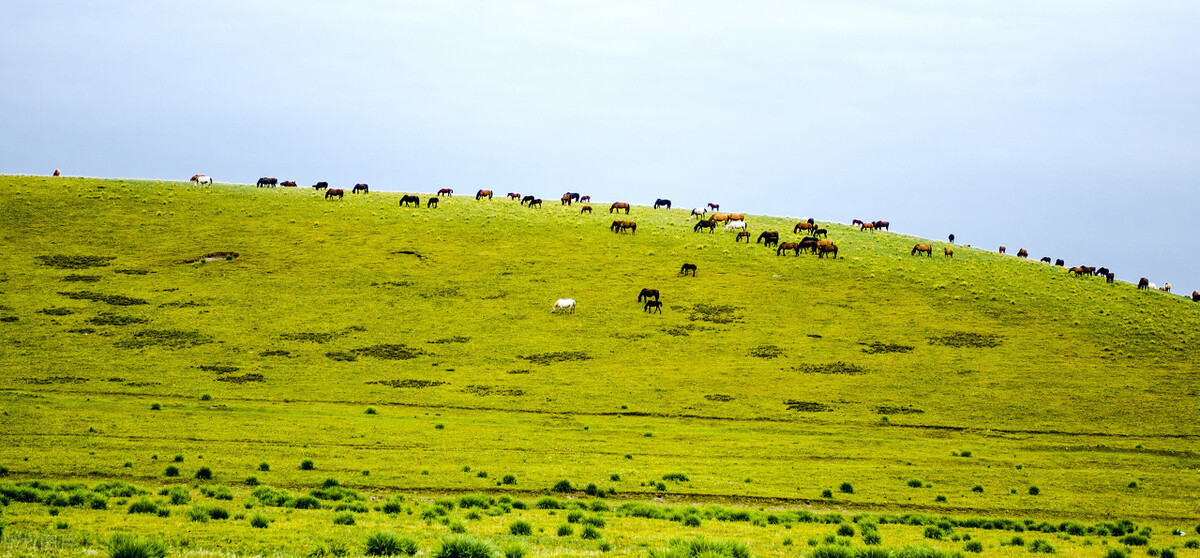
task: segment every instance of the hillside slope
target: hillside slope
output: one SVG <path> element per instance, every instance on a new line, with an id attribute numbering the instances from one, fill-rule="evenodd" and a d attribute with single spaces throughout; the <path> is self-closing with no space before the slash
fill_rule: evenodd
<path id="1" fill-rule="evenodd" d="M 0 424 L 0 464 L 27 477 L 110 475 L 155 479 L 162 470 L 148 455 L 206 451 L 215 470 L 250 471 L 260 461 L 316 459 L 329 471 L 372 470 L 365 486 L 458 490 L 489 487 L 506 471 L 521 479 L 520 488 L 541 489 L 562 478 L 613 486 L 622 493 L 654 490 L 638 483 L 678 469 L 692 479 L 671 492 L 726 498 L 820 499 L 821 491 L 849 480 L 858 490 L 833 502 L 843 506 L 927 507 L 978 513 L 1194 515 L 1199 481 L 1197 387 L 1200 306 L 1180 297 L 1070 275 L 1060 268 L 960 246 L 951 258 L 909 256 L 915 238 L 822 222 L 841 251 L 837 259 L 776 254 L 774 249 L 735 243 L 733 233 L 694 233 L 687 211 L 633 207 L 636 234 L 610 232 L 607 204 L 596 203 L 594 216 L 557 204 L 534 210 L 503 199 L 444 198 L 437 209 L 398 207 L 398 195 L 373 193 L 327 202 L 310 189 L 258 189 L 246 186 L 0 176 L 9 200 L 0 211 L 5 247 L 0 256 L 0 367 L 0 402 L 9 419 Z M 751 215 L 750 231 L 777 230 L 789 241 L 794 220 Z M 647 314 L 636 300 L 642 287 L 662 291 L 663 314 Z M 951 497 L 945 505 L 904 485 L 915 475 Z M 575 315 L 551 315 L 551 302 L 565 296 L 579 301 Z M 320 473 L 278 470 L 276 484 L 307 482 Z M 461 473 L 464 465 L 493 472 L 491 480 Z M 696 277 L 678 275 L 684 262 L 699 266 Z"/>

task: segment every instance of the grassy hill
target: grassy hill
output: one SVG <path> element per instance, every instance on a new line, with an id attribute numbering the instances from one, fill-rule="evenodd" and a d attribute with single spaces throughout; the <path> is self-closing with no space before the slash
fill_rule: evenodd
<path id="1" fill-rule="evenodd" d="M 304 491 L 328 478 L 379 496 L 477 493 L 536 498 L 560 481 L 594 486 L 619 500 L 791 510 L 1036 518 L 1038 521 L 1130 519 L 1191 530 L 1200 515 L 1200 411 L 1194 372 L 1200 368 L 1200 304 L 1127 284 L 1070 276 L 1062 268 L 958 246 L 953 258 L 910 256 L 915 237 L 856 229 L 814 216 L 840 248 L 839 258 L 777 256 L 773 248 L 735 243 L 733 233 L 694 233 L 688 211 L 634 206 L 635 234 L 613 234 L 606 203 L 530 209 L 508 200 L 443 199 L 438 209 L 398 207 L 399 194 L 348 195 L 332 202 L 309 189 L 257 189 L 238 185 L 0 176 L 0 462 L 11 481 L 95 482 L 114 479 L 155 490 L 193 480 L 191 474 L 203 465 L 242 500 L 258 483 Z M 193 535 L 204 548 L 270 548 L 277 544 L 305 552 L 295 532 L 323 536 L 334 525 L 289 512 L 287 528 Z M 79 513 L 72 528 L 98 535 L 120 528 L 168 533 L 195 528 L 179 513 L 159 523 L 119 512 Z M 723 522 L 706 535 L 749 541 L 756 553 L 798 553 L 808 535 Z M 620 554 L 691 532 L 678 522 L 633 519 L 609 539 Z M 4 515 L 22 532 L 55 530 L 41 510 L 11 504 Z M 785 242 L 797 219 L 751 216 L 750 231 L 779 230 Z M 663 314 L 647 314 L 636 300 L 642 287 L 662 291 Z M 578 312 L 551 314 L 551 302 L 568 296 L 578 301 Z M 549 533 L 534 548 L 580 551 Z M 431 540 L 448 527 L 431 519 L 414 527 Z M 885 532 L 884 541 L 922 540 L 920 531 Z M 506 535 L 509 518 L 469 532 Z M 1091 556 L 1080 538 L 1062 548 Z M 696 277 L 678 275 L 681 263 L 695 263 Z M 177 466 L 186 481 L 163 476 L 166 466 Z"/>

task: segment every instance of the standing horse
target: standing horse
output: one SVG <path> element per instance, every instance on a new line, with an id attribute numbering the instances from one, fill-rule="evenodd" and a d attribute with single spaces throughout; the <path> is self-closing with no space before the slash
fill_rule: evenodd
<path id="1" fill-rule="evenodd" d="M 807 222 L 798 222 L 794 227 L 793 232 L 794 234 L 799 233 L 803 231 L 810 231 L 815 230 L 816 227 L 815 224 Z"/>
<path id="2" fill-rule="evenodd" d="M 444 196 L 452 197 L 453 193 L 453 189 L 449 188 L 442 188 L 438 190 L 436 195 L 441 196 L 446 195 Z"/>
<path id="3" fill-rule="evenodd" d="M 667 199 L 656 199 L 653 208 L 658 210 L 661 206 L 671 210 L 671 201 Z"/>
<path id="4" fill-rule="evenodd" d="M 568 311 L 573 314 L 576 308 L 576 301 L 573 299 L 559 299 L 552 305 L 552 314 L 561 309 L 564 313 Z"/>
<path id="5" fill-rule="evenodd" d="M 1044 257 L 1040 259 L 1040 262 L 1050 264 L 1051 262 L 1051 258 L 1049 257 Z"/>
<path id="6" fill-rule="evenodd" d="M 538 198 L 537 199 L 531 200 L 528 205 L 529 208 L 533 208 L 535 205 L 540 208 L 542 207 L 542 199 Z"/>
<path id="7" fill-rule="evenodd" d="M 560 201 L 561 205 L 571 205 L 571 194 L 567 193 L 568 194 L 563 194 Z"/>
<path id="8" fill-rule="evenodd" d="M 55 169 L 53 173 L 54 178 L 55 177 L 57 177 L 61 176 L 61 173 L 59 169 Z"/>
<path id="9" fill-rule="evenodd" d="M 1020 258 L 1028 258 L 1028 253 L 1026 249 L 1022 248 L 1018 250 L 1017 257 Z"/>
<path id="10" fill-rule="evenodd" d="M 1193 302 L 1200 302 L 1200 292 L 1194 290 L 1191 297 Z"/>
<path id="11" fill-rule="evenodd" d="M 213 182 L 212 178 L 206 175 L 198 174 L 193 176 L 190 180 L 192 182 L 197 184 L 195 185 L 211 185 Z"/>
<path id="12" fill-rule="evenodd" d="M 592 214 L 593 210 L 593 208 L 589 205 L 585 205 L 580 210 L 581 214 L 585 213 Z"/>
<path id="13" fill-rule="evenodd" d="M 827 253 L 832 253 L 832 258 L 836 259 L 838 252 L 838 247 L 834 244 L 827 244 L 825 245 L 819 245 L 818 248 L 819 252 L 818 257 L 823 259 Z"/>
<path id="14" fill-rule="evenodd" d="M 745 221 L 747 216 L 743 213 L 738 213 L 736 214 L 729 214 L 728 218 L 731 221 Z"/>
<path id="15" fill-rule="evenodd" d="M 321 181 L 322 182 L 318 182 L 311 187 L 315 190 L 318 190 L 327 189 L 329 185 L 327 182 Z"/>
<path id="16" fill-rule="evenodd" d="M 399 206 L 403 207 L 411 203 L 413 207 L 420 207 L 420 200 L 418 196 L 414 195 L 405 195 L 400 199 Z"/>
<path id="17" fill-rule="evenodd" d="M 1065 261 L 1062 259 L 1056 259 L 1054 265 L 1061 267 L 1065 267 Z"/>
<path id="18" fill-rule="evenodd" d="M 858 225 L 859 226 L 863 225 L 864 223 L 862 220 L 858 219 L 853 219 L 852 222 L 852 226 Z"/>
<path id="19" fill-rule="evenodd" d="M 720 206 L 719 205 L 719 204 L 712 203 L 708 203 L 707 206 L 710 210 L 714 211 L 718 211 Z"/>
<path id="20" fill-rule="evenodd" d="M 751 235 L 749 231 L 743 230 L 736 235 L 735 242 L 740 242 L 744 237 L 747 244 Z"/>
<path id="21" fill-rule="evenodd" d="M 703 228 L 708 228 L 710 233 L 715 232 L 716 221 L 710 219 L 706 219 L 696 223 L 694 226 L 694 232 L 699 232 Z"/>
<path id="22" fill-rule="evenodd" d="M 636 222 L 628 221 L 617 221 L 618 228 L 616 232 L 623 232 L 628 230 L 632 233 L 636 233 L 637 226 Z"/>
<path id="23" fill-rule="evenodd" d="M 873 223 L 874 229 L 878 229 L 889 230 L 889 222 L 880 220 Z M 950 236 L 950 241 L 952 244 L 954 239 L 952 233 Z"/>
<path id="24" fill-rule="evenodd" d="M 765 231 L 760 234 L 756 240 L 756 244 L 761 242 L 767 247 L 773 244 L 778 245 L 779 233 L 775 231 Z"/>
<path id="25" fill-rule="evenodd" d="M 690 216 L 699 217 L 697 218 L 702 218 L 707 214 L 707 209 L 698 207 L 699 208 L 694 208 L 691 212 Z"/>
<path id="26" fill-rule="evenodd" d="M 1171 292 L 1171 284 L 1168 282 L 1158 289 L 1161 291 L 1169 293 Z"/>
<path id="27" fill-rule="evenodd" d="M 624 209 L 626 214 L 628 214 L 630 210 L 630 205 L 625 202 L 614 202 L 610 207 L 610 213 Z"/>
<path id="28" fill-rule="evenodd" d="M 640 292 L 638 299 L 638 302 L 642 302 L 644 298 L 644 300 L 649 300 L 652 296 L 656 301 L 660 299 L 660 292 L 656 289 L 643 288 Z"/>
<path id="29" fill-rule="evenodd" d="M 782 255 L 789 250 L 793 250 L 796 256 L 799 256 L 800 244 L 795 242 L 785 242 L 777 245 L 777 256 Z"/>
<path id="30" fill-rule="evenodd" d="M 725 231 L 733 230 L 746 231 L 747 229 L 747 225 L 745 221 L 738 220 L 738 221 L 728 221 L 724 227 Z"/>
<path id="31" fill-rule="evenodd" d="M 1149 289 L 1150 285 L 1148 278 L 1142 277 L 1139 281 L 1137 288 L 1141 290 Z"/>
<path id="32" fill-rule="evenodd" d="M 729 215 L 724 213 L 716 213 L 709 219 L 715 222 L 721 222 L 723 223 L 729 221 Z"/>
<path id="33" fill-rule="evenodd" d="M 439 198 L 435 196 L 436 197 L 430 197 L 427 202 L 427 208 L 438 208 Z"/>
<path id="34" fill-rule="evenodd" d="M 682 275 L 686 275 L 690 272 L 693 277 L 696 277 L 697 266 L 693 264 L 688 263 L 684 263 L 681 268 L 679 274 Z"/>
<path id="35" fill-rule="evenodd" d="M 813 237 L 803 237 L 799 243 L 798 249 L 801 251 L 805 251 L 813 254 L 817 253 L 818 246 L 820 242 L 824 242 L 828 243 L 830 241 L 820 241 Z"/>
<path id="36" fill-rule="evenodd" d="M 579 197 L 578 201 L 582 203 L 588 202 L 592 201 L 590 195 L 583 195 Z"/>
<path id="37" fill-rule="evenodd" d="M 506 195 L 510 199 L 518 200 L 522 197 L 519 193 L 511 192 Z"/>
<path id="38" fill-rule="evenodd" d="M 327 200 L 333 197 L 335 197 L 340 200 L 343 200 L 344 190 L 342 189 L 327 189 L 323 197 Z"/>
<path id="39" fill-rule="evenodd" d="M 999 253 L 1001 254 L 1005 254 L 1006 252 L 1006 246 L 1001 245 L 1000 247 L 999 245 Z"/>
<path id="40" fill-rule="evenodd" d="M 860 224 L 860 231 L 870 230 L 874 231 L 875 227 L 875 226 L 873 222 L 871 223 L 866 223 Z"/>
<path id="41" fill-rule="evenodd" d="M 909 255 L 918 255 L 919 253 L 924 254 L 931 257 L 932 253 L 932 246 L 925 244 L 919 244 L 915 245 Z"/>
<path id="42" fill-rule="evenodd" d="M 944 247 L 944 256 L 952 258 L 954 254 L 954 251 L 950 248 L 948 247 Z"/>
<path id="43" fill-rule="evenodd" d="M 493 192 L 490 190 L 481 190 L 483 189 L 477 191 L 476 200 L 479 200 L 486 196 L 489 200 L 493 198 Z"/>
<path id="44" fill-rule="evenodd" d="M 662 303 L 656 300 L 654 301 L 647 300 L 644 305 L 644 311 L 652 313 L 655 312 L 662 314 Z"/>
<path id="45" fill-rule="evenodd" d="M 354 186 L 352 190 L 352 194 L 356 194 L 360 192 L 365 193 L 369 193 L 369 186 L 364 183 L 359 183 Z"/>
<path id="46" fill-rule="evenodd" d="M 272 177 L 263 177 L 257 180 L 257 187 L 273 187 L 277 185 L 279 179 Z"/>

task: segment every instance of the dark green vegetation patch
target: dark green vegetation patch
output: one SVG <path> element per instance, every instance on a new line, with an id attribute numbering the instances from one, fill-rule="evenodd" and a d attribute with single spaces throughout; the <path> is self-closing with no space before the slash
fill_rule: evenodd
<path id="1" fill-rule="evenodd" d="M 722 394 L 710 394 L 704 396 L 707 400 L 711 401 L 720 402 L 727 402 L 735 399 L 731 396 Z"/>
<path id="2" fill-rule="evenodd" d="M 101 280 L 101 276 L 91 275 L 87 275 L 71 274 L 63 277 L 63 281 L 68 282 L 97 282 Z"/>
<path id="3" fill-rule="evenodd" d="M 240 368 L 235 366 L 215 365 L 201 365 L 197 367 L 202 370 L 207 371 L 215 372 L 219 374 L 229 373 L 238 371 Z"/>
<path id="4" fill-rule="evenodd" d="M 406 379 L 401 380 L 385 380 L 366 382 L 368 384 L 386 385 L 395 388 L 418 388 L 434 387 L 447 384 L 448 382 L 432 380 Z"/>
<path id="5" fill-rule="evenodd" d="M 873 407 L 874 411 L 879 414 L 890 415 L 919 414 L 925 413 L 923 410 L 908 405 L 896 406 L 881 405 Z"/>
<path id="6" fill-rule="evenodd" d="M 58 294 L 74 300 L 87 300 L 104 302 L 111 305 L 122 306 L 143 305 L 148 304 L 146 300 L 120 295 L 108 295 L 86 291 L 79 291 L 75 292 L 58 292 Z"/>
<path id="7" fill-rule="evenodd" d="M 506 396 L 523 396 L 525 392 L 521 389 L 482 385 L 470 385 L 465 387 L 462 391 L 466 393 L 470 393 L 479 396 L 499 395 Z"/>
<path id="8" fill-rule="evenodd" d="M 146 270 L 132 269 L 120 269 L 112 271 L 115 273 L 129 275 L 145 275 L 151 272 Z"/>
<path id="9" fill-rule="evenodd" d="M 110 265 L 110 261 L 117 258 L 112 256 L 54 255 L 35 256 L 43 265 L 60 269 L 82 269 L 96 267 L 104 267 Z"/>
<path id="10" fill-rule="evenodd" d="M 837 361 L 837 362 L 821 364 L 802 364 L 794 367 L 795 370 L 803 373 L 820 374 L 834 374 L 857 375 L 866 374 L 867 370 L 859 366 L 853 364 Z"/>
<path id="11" fill-rule="evenodd" d="M 227 382 L 237 384 L 242 384 L 250 382 L 265 382 L 265 377 L 259 373 L 248 373 L 241 375 L 228 375 L 217 378 L 217 381 Z"/>
<path id="12" fill-rule="evenodd" d="M 861 343 L 867 347 L 861 350 L 865 353 L 871 354 L 894 353 L 910 353 L 914 348 L 913 346 L 898 344 L 890 344 L 879 342 L 874 342 L 872 343 Z"/>
<path id="13" fill-rule="evenodd" d="M 296 333 L 285 333 L 280 335 L 280 339 L 296 341 L 303 341 L 319 343 L 327 343 L 333 339 L 336 334 L 332 333 L 302 332 Z"/>
<path id="14" fill-rule="evenodd" d="M 58 316 L 74 314 L 75 312 L 69 308 L 57 307 L 53 307 L 40 310 L 37 312 L 42 314 Z"/>
<path id="15" fill-rule="evenodd" d="M 67 376 L 50 376 L 52 377 L 40 378 L 29 377 L 21 379 L 26 383 L 34 385 L 72 384 L 78 384 L 88 382 L 87 378 Z"/>
<path id="16" fill-rule="evenodd" d="M 790 410 L 800 412 L 824 412 L 834 410 L 831 406 L 819 402 L 799 401 L 791 399 L 783 401 L 789 411 Z"/>
<path id="17" fill-rule="evenodd" d="M 413 348 L 403 344 L 381 344 L 354 349 L 351 352 L 356 355 L 365 356 L 389 360 L 406 360 L 415 358 L 427 354 L 422 349 Z"/>
<path id="18" fill-rule="evenodd" d="M 1002 341 L 1002 336 L 998 334 L 989 334 L 970 332 L 954 332 L 949 334 L 940 336 L 931 336 L 928 338 L 930 345 L 941 345 L 953 347 L 984 348 L 990 348 L 999 346 Z"/>
<path id="19" fill-rule="evenodd" d="M 761 345 L 750 350 L 749 355 L 754 357 L 771 359 L 772 358 L 776 358 L 784 355 L 784 352 L 782 348 L 772 345 Z"/>
<path id="20" fill-rule="evenodd" d="M 427 343 L 434 344 L 459 343 L 466 343 L 470 341 L 471 337 L 459 336 L 454 336 L 452 337 L 444 338 L 435 340 L 427 341 Z"/>
<path id="21" fill-rule="evenodd" d="M 581 351 L 558 351 L 545 353 L 519 356 L 519 358 L 530 361 L 535 364 L 548 365 L 556 362 L 577 361 L 583 361 L 593 358 L 586 353 Z"/>
<path id="22" fill-rule="evenodd" d="M 170 349 L 182 349 L 207 344 L 213 342 L 212 338 L 199 332 L 173 329 L 164 330 L 144 330 L 136 333 L 130 338 L 116 343 L 117 347 L 137 349 L 155 346 Z"/>
<path id="23" fill-rule="evenodd" d="M 689 320 L 697 320 L 720 324 L 725 324 L 738 322 L 742 319 L 742 315 L 738 312 L 742 309 L 732 305 L 726 305 L 702 303 L 696 303 L 693 307 L 689 316 Z"/>
<path id="24" fill-rule="evenodd" d="M 123 316 L 111 314 L 100 314 L 102 315 L 86 320 L 87 322 L 95 325 L 110 326 L 122 326 L 134 324 L 143 324 L 148 322 L 147 319 L 128 316 Z"/>

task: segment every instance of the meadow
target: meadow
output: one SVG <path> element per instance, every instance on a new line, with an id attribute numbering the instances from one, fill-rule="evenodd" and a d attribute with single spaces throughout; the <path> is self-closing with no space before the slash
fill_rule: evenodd
<path id="1" fill-rule="evenodd" d="M 119 531 L 161 540 L 175 554 L 357 555 L 377 533 L 395 532 L 431 556 L 449 535 L 532 555 L 688 555 L 679 539 L 717 544 L 693 554 L 843 558 L 871 550 L 895 557 L 1045 552 L 1114 558 L 1110 553 L 1197 556 L 1200 414 L 1197 383 L 1200 303 L 981 249 L 956 246 L 954 258 L 909 255 L 917 239 L 898 232 L 864 232 L 821 215 L 748 218 L 751 234 L 774 229 L 788 242 L 799 218 L 815 217 L 840 249 L 838 259 L 785 255 L 722 231 L 694 233 L 688 209 L 652 210 L 648 198 L 617 218 L 598 200 L 592 216 L 554 202 L 533 210 L 508 199 L 443 198 L 437 209 L 398 207 L 399 194 L 374 192 L 327 201 L 311 189 L 0 175 L 8 200 L 0 210 L 0 367 L 0 515 L 8 554 L 91 555 Z M 647 314 L 636 298 L 643 287 L 662 292 L 663 313 Z M 615 234 L 608 227 L 615 218 L 637 221 L 637 232 Z M 558 297 L 578 300 L 575 314 L 551 314 Z M 679 275 L 683 262 L 697 265 L 696 277 Z M 902 216 L 882 216 L 902 232 Z"/>

